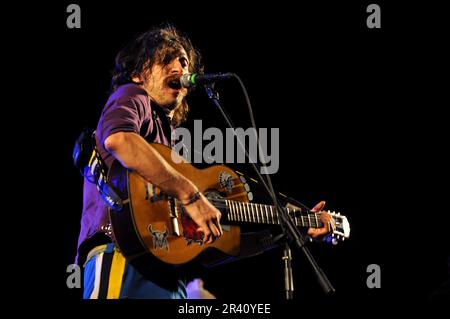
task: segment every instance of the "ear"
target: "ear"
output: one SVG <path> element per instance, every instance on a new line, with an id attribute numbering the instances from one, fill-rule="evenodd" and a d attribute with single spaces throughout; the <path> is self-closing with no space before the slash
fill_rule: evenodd
<path id="1" fill-rule="evenodd" d="M 133 75 L 131 78 L 132 82 L 136 83 L 137 84 L 141 84 L 143 83 L 143 79 L 141 75 Z"/>
<path id="2" fill-rule="evenodd" d="M 131 78 L 131 82 L 132 81 L 137 84 L 141 84 L 143 82 L 140 76 L 132 76 Z"/>

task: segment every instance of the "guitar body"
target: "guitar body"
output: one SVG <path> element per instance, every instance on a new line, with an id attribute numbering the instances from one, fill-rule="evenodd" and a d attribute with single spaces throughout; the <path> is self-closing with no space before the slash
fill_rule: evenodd
<path id="1" fill-rule="evenodd" d="M 201 244 L 201 234 L 196 232 L 197 226 L 184 211 L 179 202 L 167 195 L 162 193 L 160 189 L 146 181 L 139 175 L 125 168 L 116 160 L 109 171 L 108 178 L 111 184 L 124 203 L 120 210 L 109 210 L 110 219 L 115 243 L 127 259 L 131 260 L 144 256 L 150 255 L 167 264 L 180 265 L 193 261 L 198 261 L 204 264 L 217 263 L 232 256 L 238 255 L 240 244 L 240 226 L 223 225 L 223 235 L 212 244 Z M 177 171 L 193 182 L 202 193 L 243 202 L 248 202 L 247 193 L 240 179 L 234 171 L 223 165 L 212 166 L 205 169 L 197 169 L 169 148 L 160 144 L 151 144 L 168 163 Z M 224 215 L 221 221 L 227 220 Z"/>

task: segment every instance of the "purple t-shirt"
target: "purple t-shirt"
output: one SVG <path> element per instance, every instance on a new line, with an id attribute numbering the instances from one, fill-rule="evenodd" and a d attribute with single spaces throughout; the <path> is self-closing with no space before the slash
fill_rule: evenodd
<path id="1" fill-rule="evenodd" d="M 171 137 L 173 128 L 170 123 L 170 121 L 161 107 L 151 102 L 147 92 L 141 87 L 135 84 L 127 84 L 118 88 L 109 98 L 102 112 L 96 131 L 96 143 L 99 152 L 109 169 L 115 158 L 104 148 L 104 142 L 106 138 L 114 133 L 121 132 L 134 132 L 144 137 L 149 144 L 153 142 L 163 144 L 168 146 L 172 145 Z M 109 241 L 109 238 L 102 231 L 102 227 L 107 226 L 109 222 L 107 206 L 101 198 L 95 185 L 84 180 L 83 200 L 83 208 L 80 233 L 78 241 L 78 253 L 75 261 L 80 264 L 84 263 L 87 253 L 95 246 Z"/>

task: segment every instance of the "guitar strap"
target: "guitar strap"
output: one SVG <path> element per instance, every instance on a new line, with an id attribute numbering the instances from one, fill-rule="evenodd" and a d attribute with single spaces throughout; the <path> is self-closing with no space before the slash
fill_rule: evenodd
<path id="1" fill-rule="evenodd" d="M 101 196 L 105 203 L 114 210 L 120 210 L 123 205 L 121 198 L 116 193 L 111 186 L 108 180 L 108 169 L 100 155 L 97 148 L 95 138 L 95 130 L 85 128 L 76 141 L 73 153 L 74 165 L 79 168 L 81 173 L 86 179 L 88 181 L 95 184 Z"/>

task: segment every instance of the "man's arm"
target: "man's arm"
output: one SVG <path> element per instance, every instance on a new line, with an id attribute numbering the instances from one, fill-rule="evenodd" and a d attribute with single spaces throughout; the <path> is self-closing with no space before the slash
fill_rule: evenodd
<path id="1" fill-rule="evenodd" d="M 199 231 L 203 232 L 204 236 L 204 243 L 211 243 L 223 233 L 219 222 L 221 214 L 203 195 L 196 201 L 191 204 L 187 204 L 194 196 L 198 190 L 196 186 L 189 180 L 179 173 L 143 138 L 139 135 L 133 132 L 118 132 L 106 137 L 104 144 L 106 149 L 126 168 L 134 171 L 150 182 L 158 187 L 164 192 L 169 194 L 180 200 L 186 211 L 199 227 Z"/>

